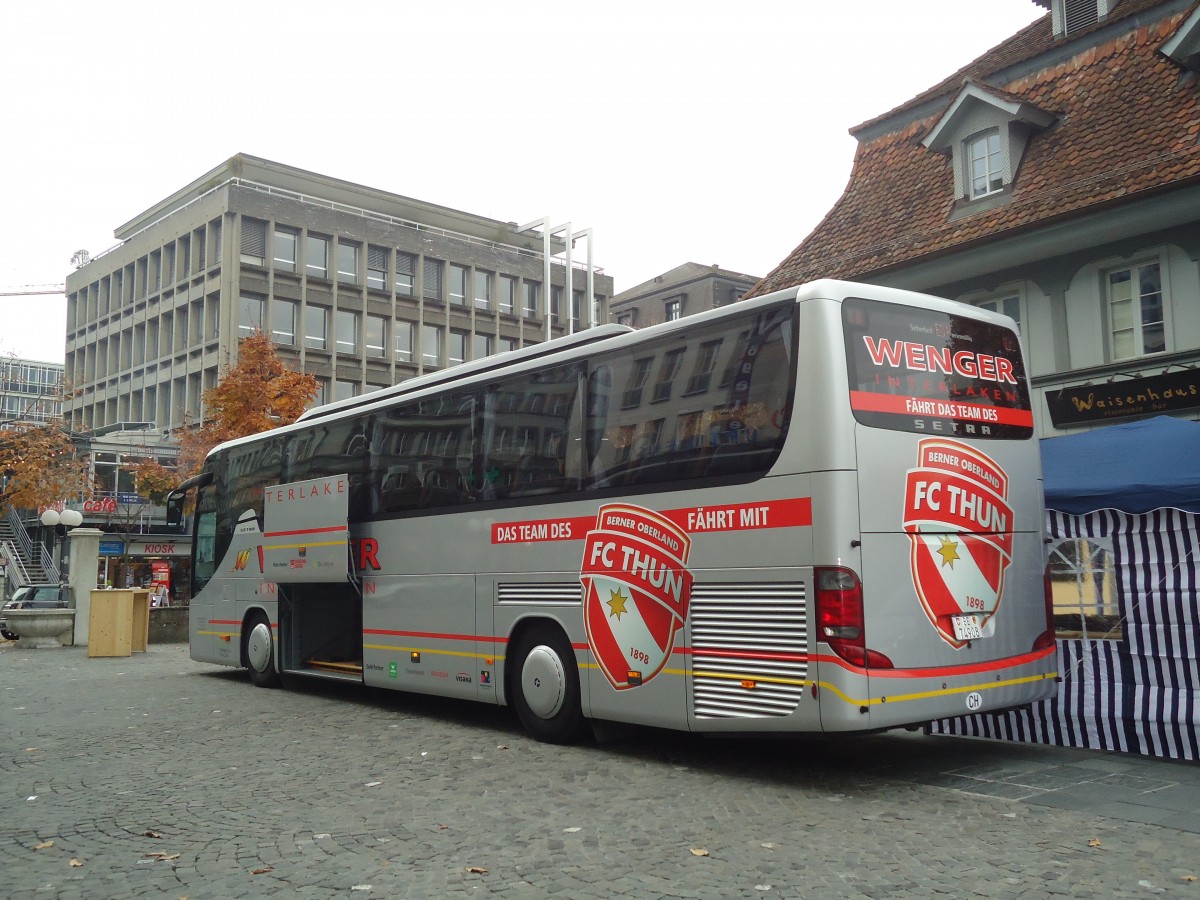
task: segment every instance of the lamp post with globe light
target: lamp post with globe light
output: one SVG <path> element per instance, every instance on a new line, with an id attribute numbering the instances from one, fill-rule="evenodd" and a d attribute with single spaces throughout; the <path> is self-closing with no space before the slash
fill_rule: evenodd
<path id="1" fill-rule="evenodd" d="M 66 565 L 70 561 L 62 556 L 63 541 L 60 539 L 65 535 L 68 528 L 74 528 L 80 526 L 83 520 L 82 514 L 77 510 L 66 508 L 61 511 L 51 507 L 46 509 L 40 516 L 41 525 L 52 531 L 58 539 L 54 541 L 53 558 L 54 567 L 59 573 L 59 581 L 66 581 Z"/>

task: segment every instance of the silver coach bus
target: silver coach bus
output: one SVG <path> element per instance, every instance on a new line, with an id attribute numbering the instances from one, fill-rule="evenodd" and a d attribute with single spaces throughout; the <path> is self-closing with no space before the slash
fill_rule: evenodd
<path id="1" fill-rule="evenodd" d="M 311 410 L 292 425 L 222 444 L 209 454 L 202 474 L 176 489 L 173 506 L 195 489 L 190 649 L 195 660 L 247 668 L 255 685 L 276 685 L 285 676 L 309 676 L 513 706 L 526 729 L 543 741 L 570 742 L 595 718 L 694 731 L 790 732 L 879 730 L 1030 703 L 1054 693 L 1056 655 L 1045 580 L 1040 464 L 1019 337 L 1007 317 L 937 298 L 880 287 L 823 280 L 643 330 L 607 326 L 406 381 L 398 386 Z"/>

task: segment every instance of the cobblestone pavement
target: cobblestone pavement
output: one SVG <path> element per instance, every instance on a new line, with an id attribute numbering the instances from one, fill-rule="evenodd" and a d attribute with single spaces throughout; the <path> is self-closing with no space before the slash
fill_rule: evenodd
<path id="1" fill-rule="evenodd" d="M 625 728 L 600 743 L 560 749 L 527 738 L 507 710 L 317 683 L 282 691 L 253 689 L 243 673 L 191 662 L 183 645 L 157 645 L 129 659 L 88 659 L 83 648 L 27 651 L 5 645 L 0 660 L 0 893 L 9 897 L 437 897 L 467 894 L 524 897 L 1147 897 L 1161 894 L 1200 899 L 1200 777 L 1196 765 L 915 734 L 776 741 L 709 739 Z"/>

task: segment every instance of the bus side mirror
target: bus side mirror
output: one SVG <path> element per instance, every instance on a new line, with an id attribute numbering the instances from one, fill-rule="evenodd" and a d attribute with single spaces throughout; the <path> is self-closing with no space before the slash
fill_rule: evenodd
<path id="1" fill-rule="evenodd" d="M 183 511 L 184 495 L 171 494 L 167 499 L 166 504 L 166 524 L 168 528 L 174 531 L 182 531 L 183 525 Z"/>

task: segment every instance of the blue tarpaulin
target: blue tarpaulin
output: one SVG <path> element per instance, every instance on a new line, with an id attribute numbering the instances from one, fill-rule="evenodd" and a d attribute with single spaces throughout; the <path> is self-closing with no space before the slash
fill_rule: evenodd
<path id="1" fill-rule="evenodd" d="M 1200 514 L 1200 423 L 1163 416 L 1061 437 L 1042 439 L 1041 446 L 1046 508 L 1078 515 L 1101 509 L 1114 509 L 1129 513 L 1142 513 L 1161 508 L 1174 508 Z"/>

